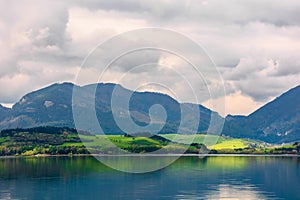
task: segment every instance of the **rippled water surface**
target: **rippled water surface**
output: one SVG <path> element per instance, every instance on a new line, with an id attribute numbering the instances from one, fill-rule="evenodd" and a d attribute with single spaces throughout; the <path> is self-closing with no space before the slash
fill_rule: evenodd
<path id="1" fill-rule="evenodd" d="M 195 157 L 183 157 L 168 167 L 155 172 L 142 174 L 130 174 L 116 171 L 105 166 L 92 157 L 56 157 L 34 158 L 0 158 L 0 199 L 105 199 L 208 199 L 300 199 L 300 159 L 297 157 L 241 157 L 228 156 L 224 157 L 209 157 L 202 159 Z M 153 158 L 140 158 L 142 162 L 138 162 L 139 158 L 135 158 L 133 163 L 131 159 L 119 160 L 117 164 L 129 166 L 144 164 L 143 159 L 155 159 Z M 169 157 L 157 157 L 154 162 L 163 161 Z"/>

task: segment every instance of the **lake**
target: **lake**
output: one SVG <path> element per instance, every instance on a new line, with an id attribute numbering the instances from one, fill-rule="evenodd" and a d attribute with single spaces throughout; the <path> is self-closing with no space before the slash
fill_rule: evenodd
<path id="1" fill-rule="evenodd" d="M 133 174 L 121 172 L 108 168 L 92 157 L 50 157 L 18 158 L 0 158 L 0 199 L 47 199 L 51 200 L 56 199 L 157 199 L 290 199 L 300 199 L 300 159 L 297 157 L 292 157 L 244 156 L 212 156 L 201 159 L 197 157 L 183 157 L 179 159 L 171 165 L 158 171 L 142 174 Z M 138 165 L 145 164 L 136 160 L 130 164 Z M 159 157 L 155 159 L 168 159 L 168 157 Z M 125 164 L 129 164 L 120 162 L 120 165 Z"/>

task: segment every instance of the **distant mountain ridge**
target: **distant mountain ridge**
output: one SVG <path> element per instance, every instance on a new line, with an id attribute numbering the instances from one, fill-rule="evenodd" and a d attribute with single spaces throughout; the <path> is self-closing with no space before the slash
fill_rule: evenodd
<path id="1" fill-rule="evenodd" d="M 198 125 L 198 132 L 201 133 L 207 132 L 212 114 L 222 119 L 217 113 L 201 105 L 185 103 L 181 104 L 171 97 L 165 94 L 149 92 L 133 92 L 119 85 L 110 83 L 105 83 L 93 84 L 80 87 L 71 83 L 64 83 L 60 84 L 54 84 L 36 91 L 27 94 L 10 109 L 0 105 L 0 130 L 14 128 L 26 128 L 40 126 L 54 126 L 75 128 L 72 109 L 72 93 L 75 86 L 80 92 L 80 105 L 85 109 L 93 109 L 86 102 L 92 98 L 90 91 L 96 87 L 95 100 L 96 115 L 103 130 L 106 134 L 124 134 L 115 122 L 111 108 L 111 104 L 112 92 L 116 86 L 120 92 L 117 96 L 120 100 L 125 96 L 132 93 L 130 101 L 130 116 L 137 125 L 144 126 L 148 125 L 150 121 L 149 109 L 152 105 L 159 104 L 165 108 L 167 115 L 166 123 L 160 133 L 176 133 L 180 124 L 181 117 L 187 122 L 193 123 L 197 118 L 190 113 L 182 117 L 180 112 L 181 106 L 191 110 L 199 109 L 200 113 L 200 121 Z M 297 86 L 278 97 L 257 110 L 248 116 L 236 116 L 228 115 L 225 119 L 225 124 L 222 134 L 235 137 L 256 139 L 272 143 L 276 143 L 300 141 L 300 86 Z M 161 118 L 158 114 L 154 116 L 154 123 L 158 125 L 163 123 Z M 123 115 L 125 108 L 121 106 L 116 109 L 119 116 L 124 117 Z M 183 127 L 184 133 L 189 133 L 191 129 L 188 125 Z M 93 127 L 89 127 L 88 120 L 86 126 L 89 131 L 94 131 Z"/>
<path id="2" fill-rule="evenodd" d="M 85 102 L 89 102 L 90 98 L 94 98 L 91 94 L 91 90 L 96 87 L 95 100 L 96 113 L 100 124 L 103 130 L 107 134 L 123 134 L 122 130 L 118 128 L 117 124 L 115 123 L 111 108 L 111 100 L 113 89 L 117 86 L 120 92 L 116 97 L 121 99 L 125 95 L 133 93 L 130 102 L 130 109 L 131 117 L 138 125 L 145 126 L 150 122 L 149 109 L 152 105 L 160 104 L 165 108 L 167 115 L 166 123 L 160 133 L 172 133 L 177 132 L 181 119 L 180 106 L 184 106 L 190 109 L 199 108 L 201 117 L 198 129 L 199 132 L 204 132 L 208 129 L 211 113 L 215 113 L 201 105 L 191 104 L 179 104 L 176 100 L 165 94 L 149 92 L 133 92 L 118 85 L 110 83 L 105 83 L 93 84 L 80 87 L 71 83 L 63 83 L 61 84 L 55 84 L 30 93 L 22 97 L 20 101 L 13 105 L 12 109 L 7 109 L 1 106 L 0 109 L 0 129 L 23 128 L 42 126 L 75 127 L 73 118 L 72 107 L 72 93 L 75 86 L 80 93 L 80 105 L 74 106 L 83 106 L 84 109 L 93 109 Z M 163 123 L 159 116 L 155 116 L 155 123 L 159 124 Z M 195 120 L 194 116 L 185 115 L 184 118 L 191 121 Z M 120 107 L 118 109 L 120 116 L 125 108 Z M 94 129 L 87 124 L 88 131 L 94 131 Z M 185 132 L 190 132 L 190 127 L 184 127 Z"/>
<path id="3" fill-rule="evenodd" d="M 268 103 L 257 110 L 248 116 L 227 116 L 225 125 L 223 131 L 224 134 L 237 137 L 244 137 L 263 140 L 268 142 L 275 143 L 289 142 L 300 141 L 300 86 L 291 89 L 278 97 L 274 100 Z"/>

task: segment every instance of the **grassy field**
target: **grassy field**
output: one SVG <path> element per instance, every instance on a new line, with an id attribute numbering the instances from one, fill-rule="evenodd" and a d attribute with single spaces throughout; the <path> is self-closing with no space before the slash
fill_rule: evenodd
<path id="1" fill-rule="evenodd" d="M 160 136 L 172 141 L 175 144 L 169 144 L 168 146 L 178 147 L 181 145 L 188 145 L 192 143 L 196 143 L 200 144 L 203 143 L 210 149 L 219 150 L 228 149 L 232 150 L 236 149 L 240 149 L 249 147 L 256 142 L 248 140 L 240 139 L 228 138 L 220 136 L 199 134 L 195 135 L 168 134 L 161 134 Z M 111 147 L 113 144 L 121 148 L 126 148 L 131 145 L 144 146 L 156 146 L 160 148 L 165 145 L 160 142 L 156 140 L 150 138 L 144 137 L 138 137 L 134 138 L 130 137 L 126 137 L 119 135 L 112 135 L 106 136 L 102 135 L 92 136 L 88 136 L 80 135 L 80 137 L 84 142 L 85 147 L 93 147 L 97 146 L 102 147 Z M 64 143 L 63 146 L 77 146 L 82 145 L 81 143 Z"/>
<path id="2" fill-rule="evenodd" d="M 209 149 L 220 150 L 228 150 L 241 149 L 257 145 L 259 145 L 259 143 L 253 140 L 241 139 L 230 138 L 221 136 L 209 135 L 200 134 L 194 135 L 189 135 L 169 134 L 160 135 L 175 142 L 186 144 L 197 143 L 204 143 Z"/>
<path id="3" fill-rule="evenodd" d="M 196 153 L 199 151 L 199 147 L 191 146 L 189 147 L 190 144 L 203 144 L 211 150 L 215 150 L 215 153 L 244 153 L 248 154 L 255 153 L 261 154 L 278 153 L 288 153 L 294 149 L 294 145 L 284 146 L 270 146 L 267 144 L 258 142 L 253 140 L 232 138 L 224 136 L 207 135 L 201 134 L 193 135 L 171 134 L 163 134 L 158 135 L 171 141 L 170 143 L 146 137 L 126 137 L 122 135 L 102 135 L 90 136 L 80 135 L 80 137 L 83 141 L 83 143 L 79 142 L 66 142 L 61 145 L 63 147 L 79 147 L 84 146 L 92 152 L 96 152 L 100 150 L 100 152 L 115 152 L 116 146 L 125 151 L 138 153 L 155 151 L 161 148 L 166 153 L 182 153 L 186 151 L 189 153 Z M 6 141 L 3 138 L 2 141 Z"/>
<path id="4" fill-rule="evenodd" d="M 80 137 L 83 141 L 83 143 L 71 143 L 67 142 L 61 145 L 67 147 L 78 146 L 83 145 L 93 152 L 98 150 L 103 151 L 113 151 L 117 150 L 116 146 L 121 149 L 132 152 L 150 152 L 155 151 L 161 149 L 167 153 L 182 153 L 186 150 L 196 153 L 199 149 L 195 147 L 189 147 L 189 145 L 184 143 L 175 143 L 171 142 L 169 143 L 164 141 L 146 137 L 127 137 L 119 135 L 104 135 L 90 136 L 80 135 Z"/>
<path id="5" fill-rule="evenodd" d="M 153 152 L 159 150 L 159 153 L 165 154 L 184 153 L 192 154 L 205 153 L 210 149 L 211 153 L 230 154 L 279 154 L 300 153 L 300 143 L 291 144 L 286 146 L 271 145 L 247 139 L 240 139 L 221 136 L 198 134 L 194 135 L 174 134 L 149 135 L 148 133 L 142 133 L 134 136 L 126 135 L 96 135 L 88 134 L 79 136 L 75 129 L 51 127 L 38 127 L 30 129 L 13 129 L 0 132 L 0 156 L 19 155 L 27 155 L 48 154 L 52 155 L 71 154 L 85 154 L 92 153 L 99 154 L 104 153 L 113 154 L 121 152 L 129 152 L 140 153 Z"/>
<path id="6" fill-rule="evenodd" d="M 207 146 L 212 146 L 213 144 L 220 143 L 226 140 L 224 137 L 212 135 L 208 135 L 200 134 L 192 135 L 174 134 L 163 134 L 159 135 L 174 142 L 179 143 L 185 144 L 198 143 L 203 143 Z"/>
<path id="7" fill-rule="evenodd" d="M 0 137 L 0 144 L 6 142 L 10 140 L 10 138 L 8 137 Z"/>
<path id="8" fill-rule="evenodd" d="M 239 139 L 227 139 L 229 140 L 225 140 L 217 144 L 210 146 L 211 149 L 217 150 L 230 149 L 230 150 L 237 149 L 241 149 L 249 147 L 249 142 L 245 141 L 247 140 Z"/>
<path id="9" fill-rule="evenodd" d="M 128 145 L 159 145 L 161 144 L 157 141 L 150 138 L 142 137 L 135 138 L 120 136 L 122 135 L 113 135 L 103 136 L 105 135 L 90 136 L 80 135 L 80 137 L 82 140 L 85 146 L 89 147 L 96 146 L 107 146 L 113 144 L 115 144 L 119 146 L 120 147 L 124 147 Z M 67 142 L 62 145 L 67 146 L 71 146 L 76 144 L 78 145 L 79 144 L 83 145 L 80 143 L 69 143 Z"/>

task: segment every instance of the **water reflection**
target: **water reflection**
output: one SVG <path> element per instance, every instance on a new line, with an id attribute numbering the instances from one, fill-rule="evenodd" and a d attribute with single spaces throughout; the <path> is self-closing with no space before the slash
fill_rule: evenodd
<path id="1" fill-rule="evenodd" d="M 174 199 L 183 200 L 214 200 L 218 199 L 225 200 L 236 200 L 240 199 L 247 200 L 270 199 L 276 199 L 276 198 L 273 194 L 269 193 L 265 193 L 253 185 L 237 185 L 222 184 L 218 185 L 213 189 L 208 190 L 203 193 L 199 193 L 199 191 L 182 191 L 174 197 L 176 198 Z"/>
<path id="2" fill-rule="evenodd" d="M 0 199 L 52 199 L 56 198 L 63 199 L 180 199 L 300 199 L 300 162 L 298 158 L 282 157 L 208 157 L 204 159 L 200 159 L 196 157 L 183 157 L 167 168 L 152 173 L 140 174 L 130 174 L 118 172 L 103 165 L 95 159 L 91 157 L 52 157 L 50 158 L 22 158 L 0 159 Z M 113 158 L 114 162 L 121 165 L 139 165 L 140 168 L 148 162 L 142 162 L 145 158 L 139 158 L 132 163 L 127 159 L 119 159 Z M 154 162 L 165 162 L 158 159 L 168 159 L 165 157 L 160 157 Z"/>

